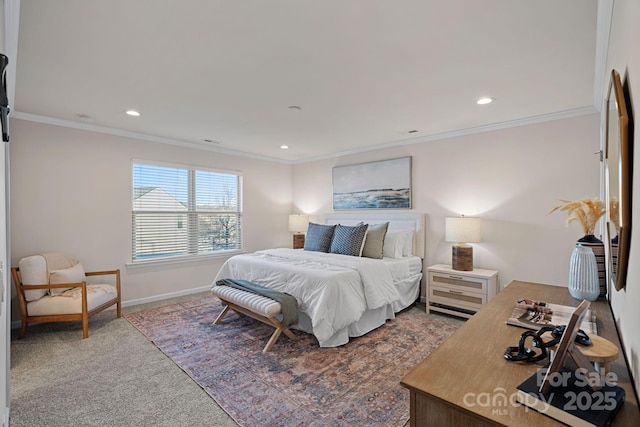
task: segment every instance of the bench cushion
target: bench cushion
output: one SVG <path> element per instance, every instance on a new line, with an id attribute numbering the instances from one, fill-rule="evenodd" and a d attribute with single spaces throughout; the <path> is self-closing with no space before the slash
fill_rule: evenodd
<path id="1" fill-rule="evenodd" d="M 281 313 L 281 304 L 269 298 L 249 292 L 230 287 L 231 286 L 213 286 L 211 290 L 212 293 L 217 296 L 225 299 L 251 311 L 266 316 L 275 316 Z"/>

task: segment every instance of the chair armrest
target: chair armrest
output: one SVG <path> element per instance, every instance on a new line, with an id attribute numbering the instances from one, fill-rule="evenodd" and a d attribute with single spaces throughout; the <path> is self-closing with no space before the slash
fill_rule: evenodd
<path id="1" fill-rule="evenodd" d="M 28 290 L 45 289 L 49 289 L 50 287 L 50 285 L 49 284 L 37 285 L 25 285 L 21 283 L 18 283 L 19 286 L 24 288 Z"/>
<path id="2" fill-rule="evenodd" d="M 32 289 L 37 289 L 41 286 L 44 288 L 66 288 L 64 289 L 70 288 L 81 287 L 85 286 L 86 282 L 78 282 L 76 283 L 66 283 L 50 284 L 45 286 L 39 285 L 35 287 L 31 285 L 21 285 Z"/>
<path id="3" fill-rule="evenodd" d="M 85 276 L 90 276 L 111 275 L 115 275 L 115 284 L 117 290 L 118 300 L 119 301 L 120 301 L 121 285 L 120 276 L 120 272 L 119 268 L 114 270 L 103 271 L 85 272 Z"/>
<path id="4" fill-rule="evenodd" d="M 117 269 L 115 270 L 103 271 L 85 272 L 85 276 L 90 276 L 109 275 L 119 275 L 120 271 L 121 270 Z"/>
<path id="5" fill-rule="evenodd" d="M 46 289 L 55 288 L 57 288 L 82 287 L 84 282 L 80 282 L 76 283 L 54 284 L 32 285 L 25 285 L 21 283 L 18 285 L 26 290 Z"/>

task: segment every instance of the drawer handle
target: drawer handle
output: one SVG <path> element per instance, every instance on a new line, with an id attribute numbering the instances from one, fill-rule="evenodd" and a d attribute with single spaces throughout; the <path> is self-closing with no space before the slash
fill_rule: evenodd
<path id="1" fill-rule="evenodd" d="M 464 277 L 460 276 L 458 276 L 450 275 L 449 277 L 453 279 L 465 280 L 464 279 Z"/>
<path id="2" fill-rule="evenodd" d="M 450 290 L 449 289 L 449 293 L 461 295 L 464 293 L 462 291 Z"/>

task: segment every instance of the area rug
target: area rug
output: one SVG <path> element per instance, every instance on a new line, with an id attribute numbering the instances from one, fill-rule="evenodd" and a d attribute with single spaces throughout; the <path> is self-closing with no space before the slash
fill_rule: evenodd
<path id="1" fill-rule="evenodd" d="M 320 348 L 316 339 L 311 335 L 294 330 L 297 341 L 282 335 L 268 354 L 261 351 L 274 329 L 248 317 L 229 312 L 220 326 L 212 323 L 224 306 L 213 295 L 201 299 L 145 310 L 125 315 L 126 319 L 150 340 L 198 384 L 241 426 L 403 426 L 409 418 L 409 391 L 400 385 L 400 381 L 407 372 L 454 332 L 455 326 L 432 320 L 410 310 L 402 313 L 379 328 L 362 337 L 352 339 L 347 345 L 334 348 Z"/>

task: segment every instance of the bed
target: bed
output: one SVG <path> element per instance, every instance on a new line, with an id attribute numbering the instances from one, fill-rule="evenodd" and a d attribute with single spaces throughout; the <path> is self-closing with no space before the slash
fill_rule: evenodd
<path id="1" fill-rule="evenodd" d="M 356 226 L 359 222 L 371 225 L 389 223 L 384 243 L 389 248 L 381 259 L 320 252 L 300 249 L 278 248 L 233 256 L 224 263 L 213 282 L 225 278 L 245 280 L 292 295 L 297 299 L 299 310 L 299 323 L 291 327 L 315 335 L 321 347 L 333 347 L 346 344 L 351 337 L 361 336 L 381 326 L 398 312 L 412 305 L 419 296 L 423 266 L 425 235 L 425 215 L 420 213 L 333 213 L 325 216 L 324 225 Z M 409 244 L 405 238 L 401 248 L 397 244 L 397 237 L 410 235 Z M 395 244 L 395 250 L 390 247 Z"/>

